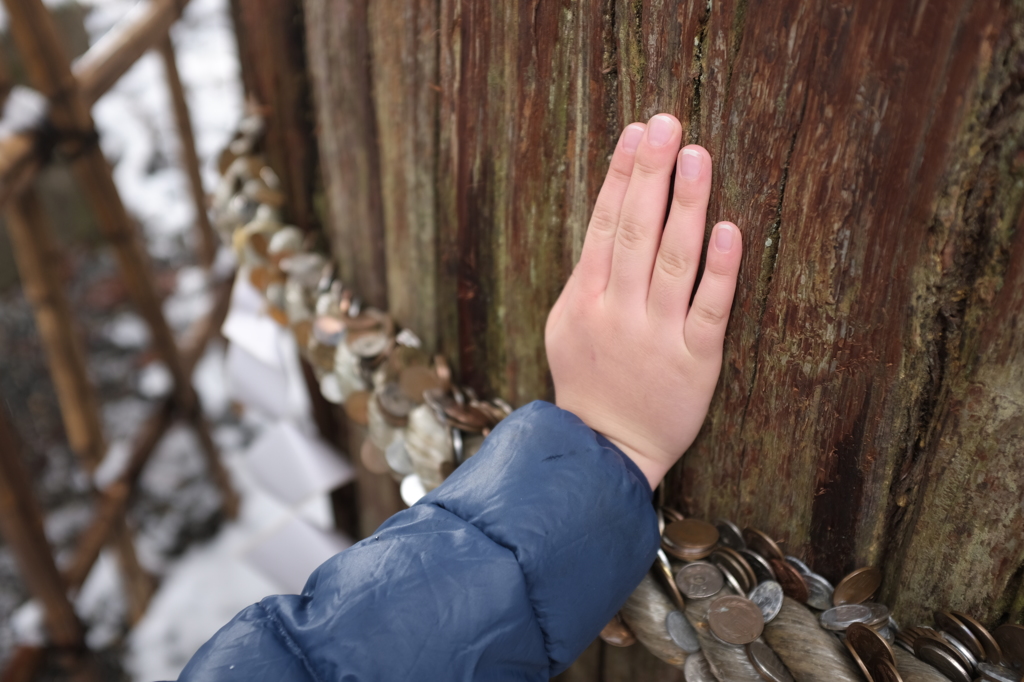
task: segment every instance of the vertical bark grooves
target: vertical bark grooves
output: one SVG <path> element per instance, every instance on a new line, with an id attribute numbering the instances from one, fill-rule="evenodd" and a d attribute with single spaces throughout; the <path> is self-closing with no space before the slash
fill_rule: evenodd
<path id="1" fill-rule="evenodd" d="M 1019 618 L 1024 605 L 1024 467 L 1024 229 L 1024 7 L 1013 0 L 867 0 L 862 3 L 635 0 L 475 3 L 464 0 L 381 0 L 366 17 L 364 0 L 305 0 L 326 184 L 344 176 L 348 184 L 328 194 L 341 269 L 384 278 L 383 256 L 359 244 L 387 242 L 392 302 L 456 362 L 462 382 L 517 403 L 551 395 L 543 350 L 544 318 L 579 253 L 590 212 L 621 126 L 665 110 L 679 116 L 716 162 L 709 222 L 732 219 L 744 232 L 745 252 L 718 388 L 702 433 L 668 480 L 670 498 L 699 517 L 726 517 L 767 530 L 833 580 L 856 565 L 881 564 L 886 577 L 882 592 L 902 622 L 924 622 L 933 607 L 963 608 L 990 622 Z M 620 670 L 647 658 L 598 646 L 587 654 L 587 669 Z M 374 38 L 372 73 L 353 46 L 362 32 Z M 407 128 L 378 138 L 375 126 L 405 121 Z M 430 37 L 417 32 L 438 17 Z M 348 118 L 327 115 L 345 106 Z M 330 31 L 355 37 L 340 42 Z"/>

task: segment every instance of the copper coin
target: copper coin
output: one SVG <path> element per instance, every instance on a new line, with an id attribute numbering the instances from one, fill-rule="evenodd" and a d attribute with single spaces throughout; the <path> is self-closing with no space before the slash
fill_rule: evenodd
<path id="1" fill-rule="evenodd" d="M 809 597 L 809 591 L 806 583 L 798 571 L 791 565 L 783 560 L 770 559 L 769 562 L 776 576 L 777 581 L 781 584 L 786 595 L 803 604 L 806 603 Z"/>
<path id="2" fill-rule="evenodd" d="M 743 538 L 742 533 L 738 527 L 730 521 L 723 519 L 717 519 L 714 524 L 719 531 L 720 539 L 720 543 L 724 546 L 735 550 L 746 549 L 746 544 Z"/>
<path id="3" fill-rule="evenodd" d="M 350 394 L 344 404 L 344 408 L 347 415 L 351 420 L 357 424 L 364 426 L 368 425 L 368 403 L 371 394 L 366 391 L 357 391 Z"/>
<path id="4" fill-rule="evenodd" d="M 984 651 L 984 658 L 990 662 L 997 665 L 1001 665 L 1004 657 L 1001 648 L 988 629 L 970 615 L 956 611 L 951 611 L 950 614 L 959 619 L 974 635 L 980 643 Z"/>
<path id="5" fill-rule="evenodd" d="M 789 671 L 772 649 L 761 641 L 753 641 L 747 645 L 746 650 L 749 660 L 761 677 L 769 682 L 795 682 Z"/>
<path id="6" fill-rule="evenodd" d="M 371 473 L 378 474 L 390 473 L 390 468 L 387 463 L 384 451 L 376 446 L 369 438 L 365 438 L 360 449 L 360 459 L 363 464 Z"/>
<path id="7" fill-rule="evenodd" d="M 866 681 L 868 682 L 875 682 L 873 677 L 867 668 L 864 662 L 852 646 L 849 641 L 844 639 L 843 642 L 847 649 L 851 657 L 857 665 Z"/>
<path id="8" fill-rule="evenodd" d="M 711 524 L 695 519 L 683 519 L 669 524 L 665 530 L 665 538 L 678 549 L 700 551 L 712 548 L 718 542 L 719 536 L 718 530 Z"/>
<path id="9" fill-rule="evenodd" d="M 748 549 L 738 551 L 747 561 L 748 565 L 753 569 L 758 583 L 770 580 L 775 581 L 775 574 L 767 560 L 759 554 Z"/>
<path id="10" fill-rule="evenodd" d="M 749 586 L 748 591 L 758 584 L 759 581 L 753 569 L 747 559 L 738 551 L 729 547 L 720 545 L 716 551 L 724 554 L 732 559 L 733 565 L 737 567 L 744 575 Z"/>
<path id="11" fill-rule="evenodd" d="M 709 561 L 719 567 L 725 573 L 731 574 L 736 582 L 736 586 L 732 586 L 737 593 L 742 595 L 747 593 L 754 587 L 753 580 L 749 577 L 740 564 L 736 562 L 734 558 L 717 549 L 708 558 Z"/>
<path id="12" fill-rule="evenodd" d="M 781 585 L 774 581 L 765 581 L 756 586 L 747 597 L 756 604 L 762 612 L 765 623 L 771 622 L 780 613 L 784 599 L 784 594 Z"/>
<path id="13" fill-rule="evenodd" d="M 677 521 L 681 521 L 685 518 L 683 514 L 677 510 L 673 508 L 667 506 L 663 506 L 662 510 L 666 518 L 670 522 Z"/>
<path id="14" fill-rule="evenodd" d="M 953 682 L 972 682 L 972 678 L 969 673 L 955 656 L 949 652 L 949 646 L 943 642 L 938 641 L 930 637 L 920 637 L 915 644 L 915 652 L 918 658 L 931 665 Z"/>
<path id="15" fill-rule="evenodd" d="M 613 646 L 620 647 L 626 647 L 630 646 L 636 642 L 636 637 L 629 627 L 620 618 L 617 613 L 602 630 L 600 636 L 603 641 Z"/>
<path id="16" fill-rule="evenodd" d="M 418 405 L 424 402 L 423 393 L 428 390 L 443 388 L 443 382 L 432 369 L 422 366 L 411 366 L 403 369 L 399 376 L 399 384 L 401 391 L 404 396 Z"/>
<path id="17" fill-rule="evenodd" d="M 744 597 L 728 595 L 717 598 L 710 606 L 707 617 L 709 626 L 715 635 L 724 642 L 731 644 L 744 645 L 756 640 L 763 633 L 764 623 L 763 614 L 756 604 Z"/>
<path id="18" fill-rule="evenodd" d="M 1024 668 L 1024 626 L 1009 624 L 1004 624 L 995 630 L 993 634 L 994 638 L 1002 650 L 1005 663 L 1018 669 Z"/>
<path id="19" fill-rule="evenodd" d="M 934 620 L 937 628 L 951 635 L 968 648 L 974 657 L 982 660 L 985 656 L 985 651 L 981 643 L 973 633 L 961 619 L 949 612 L 934 611 Z"/>
<path id="20" fill-rule="evenodd" d="M 776 542 L 763 532 L 754 528 L 749 527 L 744 529 L 743 533 L 743 537 L 749 549 L 761 555 L 766 559 L 775 559 L 779 561 L 784 561 L 784 556 Z"/>
<path id="21" fill-rule="evenodd" d="M 865 567 L 856 570 L 847 575 L 836 587 L 833 596 L 833 602 L 837 605 L 858 604 L 868 600 L 876 593 L 881 584 L 882 577 L 880 571 L 873 567 Z"/>
<path id="22" fill-rule="evenodd" d="M 685 596 L 692 599 L 698 599 L 710 597 L 720 592 L 724 584 L 724 576 L 719 568 L 707 562 L 693 562 L 682 567 L 676 574 L 674 582 Z"/>
<path id="23" fill-rule="evenodd" d="M 895 664 L 895 655 L 890 645 L 876 632 L 862 623 L 852 623 L 846 631 L 846 640 L 860 656 L 870 671 L 880 661 L 886 661 Z"/>
<path id="24" fill-rule="evenodd" d="M 871 667 L 872 676 L 875 682 L 903 682 L 902 678 L 898 672 L 894 664 L 882 659 L 877 665 Z"/>

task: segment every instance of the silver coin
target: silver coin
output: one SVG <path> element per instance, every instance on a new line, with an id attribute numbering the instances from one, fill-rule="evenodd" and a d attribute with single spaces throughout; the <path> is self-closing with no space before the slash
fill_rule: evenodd
<path id="1" fill-rule="evenodd" d="M 693 654 L 697 652 L 701 649 L 698 637 L 696 632 L 683 613 L 677 610 L 673 610 L 667 615 L 665 623 L 668 633 L 673 642 L 681 649 L 689 654 Z"/>
<path id="2" fill-rule="evenodd" d="M 916 656 L 913 647 L 906 641 L 902 639 L 896 639 L 895 642 L 896 645 L 899 646 L 910 653 Z"/>
<path id="3" fill-rule="evenodd" d="M 832 599 L 833 591 L 833 587 L 826 579 L 819 575 L 814 573 L 809 573 L 803 577 L 808 588 L 809 594 L 807 604 L 813 608 L 819 610 L 824 611 L 833 607 Z"/>
<path id="4" fill-rule="evenodd" d="M 854 605 L 843 605 L 829 609 L 822 613 L 820 617 L 820 622 L 823 628 L 833 631 L 844 631 L 851 625 L 856 622 L 865 623 L 871 619 L 872 615 L 871 609 L 863 605 L 858 604 Z"/>
<path id="5" fill-rule="evenodd" d="M 943 631 L 939 631 L 939 636 L 950 645 L 961 655 L 963 659 L 962 663 L 966 663 L 970 673 L 977 670 L 978 661 L 966 646 L 953 636 Z"/>
<path id="6" fill-rule="evenodd" d="M 711 667 L 702 651 L 688 657 L 687 658 L 684 665 L 684 675 L 686 682 L 717 682 L 717 678 L 712 672 Z"/>
<path id="7" fill-rule="evenodd" d="M 779 613 L 782 607 L 784 596 L 783 590 L 780 584 L 774 581 L 766 581 L 761 583 L 757 586 L 749 593 L 748 598 L 758 606 L 764 617 L 765 623 L 771 622 Z"/>
<path id="8" fill-rule="evenodd" d="M 892 644 L 895 640 L 895 634 L 887 624 L 877 631 L 878 634 L 889 643 Z"/>
<path id="9" fill-rule="evenodd" d="M 784 560 L 792 566 L 805 578 L 808 576 L 813 574 L 813 572 L 804 562 L 797 558 L 792 556 L 785 556 Z"/>
<path id="10" fill-rule="evenodd" d="M 889 622 L 890 614 L 888 607 L 883 604 L 874 602 L 866 602 L 861 605 L 869 608 L 871 612 L 871 616 L 869 621 L 864 623 L 873 628 Z"/>
<path id="11" fill-rule="evenodd" d="M 972 682 L 972 678 L 961 662 L 956 659 L 953 655 L 942 649 L 944 645 L 933 641 L 924 641 L 918 640 L 915 644 L 915 650 L 919 659 L 931 665 L 948 678 L 954 682 Z"/>
<path id="12" fill-rule="evenodd" d="M 710 597 L 720 592 L 726 580 L 718 567 L 706 562 L 694 562 L 684 565 L 675 576 L 675 581 L 681 592 L 688 598 L 697 599 Z"/>
<path id="13" fill-rule="evenodd" d="M 747 549 L 738 550 L 748 562 L 755 574 L 758 583 L 777 580 L 774 572 L 770 565 L 761 555 Z"/>
<path id="14" fill-rule="evenodd" d="M 746 646 L 748 658 L 761 677 L 769 682 L 796 682 L 786 667 L 771 648 L 759 640 L 755 640 Z"/>
<path id="15" fill-rule="evenodd" d="M 741 530 L 733 523 L 725 519 L 717 519 L 714 524 L 719 532 L 719 542 L 725 546 L 738 551 L 746 548 L 746 544 L 743 539 Z"/>
<path id="16" fill-rule="evenodd" d="M 1003 666 L 985 662 L 979 662 L 977 669 L 983 680 L 993 682 L 1019 682 L 1019 678 L 1015 672 L 1010 669 Z"/>

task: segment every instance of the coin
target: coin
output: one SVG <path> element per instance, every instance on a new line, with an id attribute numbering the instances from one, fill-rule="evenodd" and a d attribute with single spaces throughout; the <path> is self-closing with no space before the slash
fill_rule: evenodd
<path id="1" fill-rule="evenodd" d="M 990 682 L 1020 682 L 1019 674 L 1006 667 L 985 662 L 978 663 L 978 670 L 982 680 L 986 680 Z"/>
<path id="2" fill-rule="evenodd" d="M 719 567 L 726 576 L 729 583 L 738 594 L 745 594 L 754 586 L 752 581 L 739 564 L 735 562 L 734 558 L 716 549 L 708 558 L 709 561 Z M 732 580 L 728 580 L 731 575 Z"/>
<path id="3" fill-rule="evenodd" d="M 711 524 L 695 519 L 684 519 L 667 524 L 664 535 L 664 539 L 677 550 L 685 555 L 698 559 L 703 558 L 709 554 L 717 543 L 719 538 L 718 530 Z"/>
<path id="4" fill-rule="evenodd" d="M 858 604 L 856 605 L 844 605 L 835 607 L 822 613 L 819 619 L 822 626 L 826 629 L 834 631 L 841 631 L 845 630 L 854 623 L 863 623 L 871 618 L 871 611 L 868 607 Z"/>
<path id="5" fill-rule="evenodd" d="M 357 391 L 350 394 L 344 404 L 344 408 L 347 415 L 351 420 L 357 424 L 364 426 L 368 425 L 368 402 L 370 398 L 370 394 L 365 391 Z"/>
<path id="6" fill-rule="evenodd" d="M 870 671 L 881 661 L 887 661 L 895 665 L 895 655 L 890 645 L 877 633 L 869 627 L 860 622 L 852 623 L 846 631 L 846 640 L 859 655 Z"/>
<path id="7" fill-rule="evenodd" d="M 806 603 L 809 597 L 809 593 L 807 585 L 798 571 L 791 565 L 783 560 L 772 559 L 768 560 L 776 576 L 777 580 L 781 585 L 785 594 L 795 600 L 801 603 Z"/>
<path id="8" fill-rule="evenodd" d="M 385 452 L 374 444 L 370 438 L 365 438 L 360 449 L 360 459 L 366 469 L 375 474 L 382 474 L 389 473 L 391 470 L 387 463 L 385 456 Z"/>
<path id="9" fill-rule="evenodd" d="M 626 647 L 630 646 L 636 642 L 636 637 L 630 628 L 622 621 L 620 617 L 616 614 L 602 630 L 600 634 L 601 639 L 612 646 L 621 647 Z"/>
<path id="10" fill-rule="evenodd" d="M 862 605 L 868 607 L 871 612 L 871 617 L 864 624 L 874 629 L 877 629 L 887 624 L 890 617 L 890 612 L 887 606 L 883 604 L 871 602 L 867 602 Z"/>
<path id="11" fill-rule="evenodd" d="M 868 670 L 864 662 L 854 648 L 853 648 L 848 640 L 844 639 L 843 642 L 848 651 L 862 673 L 865 680 L 869 682 L 874 682 L 873 676 L 871 674 Z"/>
<path id="12" fill-rule="evenodd" d="M 746 549 L 746 544 L 743 538 L 742 533 L 738 527 L 730 521 L 723 519 L 719 519 L 715 521 L 715 525 L 720 535 L 719 542 L 726 547 L 736 550 Z"/>
<path id="13" fill-rule="evenodd" d="M 984 658 L 990 662 L 997 665 L 1001 665 L 1004 657 L 1001 648 L 988 629 L 970 615 L 955 611 L 948 612 L 960 620 L 971 632 L 979 641 L 984 651 Z"/>
<path id="14" fill-rule="evenodd" d="M 943 641 L 954 649 L 960 661 L 964 664 L 966 669 L 971 673 L 975 672 L 977 667 L 977 659 L 966 646 L 954 637 L 946 632 L 940 630 L 939 634 Z"/>
<path id="15" fill-rule="evenodd" d="M 995 630 L 993 637 L 999 645 L 1003 653 L 1004 662 L 1018 669 L 1024 667 L 1024 626 L 1008 624 L 1004 624 Z"/>
<path id="16" fill-rule="evenodd" d="M 951 635 L 970 650 L 975 659 L 984 659 L 985 651 L 981 643 L 978 639 L 962 620 L 950 612 L 934 611 L 934 620 L 937 628 Z"/>
<path id="17" fill-rule="evenodd" d="M 724 584 L 724 576 L 718 567 L 706 562 L 694 562 L 684 566 L 676 573 L 675 582 L 681 592 L 688 598 L 697 599 L 710 597 L 720 592 Z"/>
<path id="18" fill-rule="evenodd" d="M 348 336 L 346 342 L 352 353 L 362 358 L 374 358 L 382 354 L 387 348 L 391 340 L 385 333 L 377 331 L 368 331 L 364 332 L 351 332 Z"/>
<path id="19" fill-rule="evenodd" d="M 710 606 L 707 617 L 710 628 L 717 637 L 726 643 L 741 645 L 749 643 L 755 640 L 762 634 L 764 626 L 763 614 L 756 604 L 744 597 L 729 595 L 718 597 Z"/>
<path id="20" fill-rule="evenodd" d="M 915 643 L 915 652 L 918 658 L 931 665 L 954 682 L 972 682 L 972 678 L 968 672 L 953 654 L 949 653 L 949 646 L 931 637 L 921 637 Z"/>
<path id="21" fill-rule="evenodd" d="M 820 575 L 811 572 L 810 574 L 803 576 L 807 586 L 809 594 L 807 604 L 815 609 L 823 611 L 833 607 L 832 597 L 833 589 L 830 583 Z"/>
<path id="22" fill-rule="evenodd" d="M 802 561 L 796 557 L 790 556 L 785 556 L 784 560 L 791 565 L 803 576 L 807 576 L 813 574 L 813 571 Z"/>
<path id="23" fill-rule="evenodd" d="M 752 567 L 745 557 L 738 551 L 729 547 L 719 545 L 715 552 L 720 552 L 730 558 L 733 564 L 745 577 L 745 582 L 749 585 L 748 591 L 758 584 L 759 581 Z"/>
<path id="24" fill-rule="evenodd" d="M 770 682 L 795 682 L 789 671 L 772 649 L 761 641 L 753 641 L 747 645 L 746 650 L 749 660 L 761 677 Z"/>
<path id="25" fill-rule="evenodd" d="M 775 559 L 780 561 L 784 561 L 784 556 L 776 542 L 767 535 L 761 531 L 751 527 L 746 527 L 743 532 L 743 537 L 749 549 L 761 555 L 766 559 Z"/>
<path id="26" fill-rule="evenodd" d="M 898 672 L 894 664 L 882 659 L 877 665 L 871 667 L 872 679 L 876 682 L 903 682 L 902 678 Z"/>
<path id="27" fill-rule="evenodd" d="M 677 521 L 681 521 L 685 518 L 683 514 L 677 510 L 673 508 L 667 506 L 663 506 L 662 509 L 665 516 L 670 522 Z"/>
<path id="28" fill-rule="evenodd" d="M 856 570 L 847 575 L 836 587 L 833 596 L 833 601 L 836 605 L 853 604 L 858 604 L 866 601 L 873 596 L 880 586 L 882 578 L 880 571 L 873 567 L 865 567 Z"/>
<path id="29" fill-rule="evenodd" d="M 781 585 L 774 581 L 765 581 L 756 586 L 747 597 L 758 606 L 763 615 L 765 623 L 771 622 L 778 614 L 782 609 L 784 593 Z"/>
<path id="30" fill-rule="evenodd" d="M 685 610 L 685 602 L 673 578 L 671 565 L 667 557 L 663 551 L 658 550 L 654 566 L 654 571 L 656 578 L 669 593 L 670 597 L 680 610 Z"/>
<path id="31" fill-rule="evenodd" d="M 745 591 L 741 582 L 732 571 L 725 568 L 721 568 L 721 571 L 724 578 L 725 582 L 733 593 L 741 595 L 745 594 Z"/>
<path id="32" fill-rule="evenodd" d="M 399 386 L 404 396 L 418 405 L 424 402 L 423 393 L 429 389 L 443 389 L 443 383 L 433 370 L 424 366 L 411 366 L 403 369 L 399 376 Z"/>
<path id="33" fill-rule="evenodd" d="M 775 575 L 766 559 L 760 555 L 748 549 L 739 551 L 742 556 L 747 560 L 748 564 L 754 572 L 756 577 L 756 582 L 763 582 L 768 580 L 775 581 Z"/>
<path id="34" fill-rule="evenodd" d="M 699 652 L 686 658 L 684 666 L 684 675 L 686 682 L 718 682 L 717 677 L 712 673 L 710 665 L 702 652 Z"/>
<path id="35" fill-rule="evenodd" d="M 674 610 L 667 615 L 665 623 L 668 633 L 673 642 L 681 649 L 689 654 L 693 654 L 697 652 L 701 649 L 697 633 L 681 611 Z"/>

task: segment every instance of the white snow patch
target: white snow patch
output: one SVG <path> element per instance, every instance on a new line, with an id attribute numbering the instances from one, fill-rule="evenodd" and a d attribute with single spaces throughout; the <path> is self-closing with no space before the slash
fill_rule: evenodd
<path id="1" fill-rule="evenodd" d="M 138 390 L 140 395 L 151 400 L 162 398 L 170 394 L 174 386 L 174 379 L 166 365 L 161 362 L 153 361 L 143 367 L 138 376 Z"/>
<path id="2" fill-rule="evenodd" d="M 141 317 L 132 312 L 125 312 L 118 315 L 104 326 L 104 335 L 115 345 L 123 349 L 140 349 L 148 345 L 150 338 L 149 328 Z"/>

